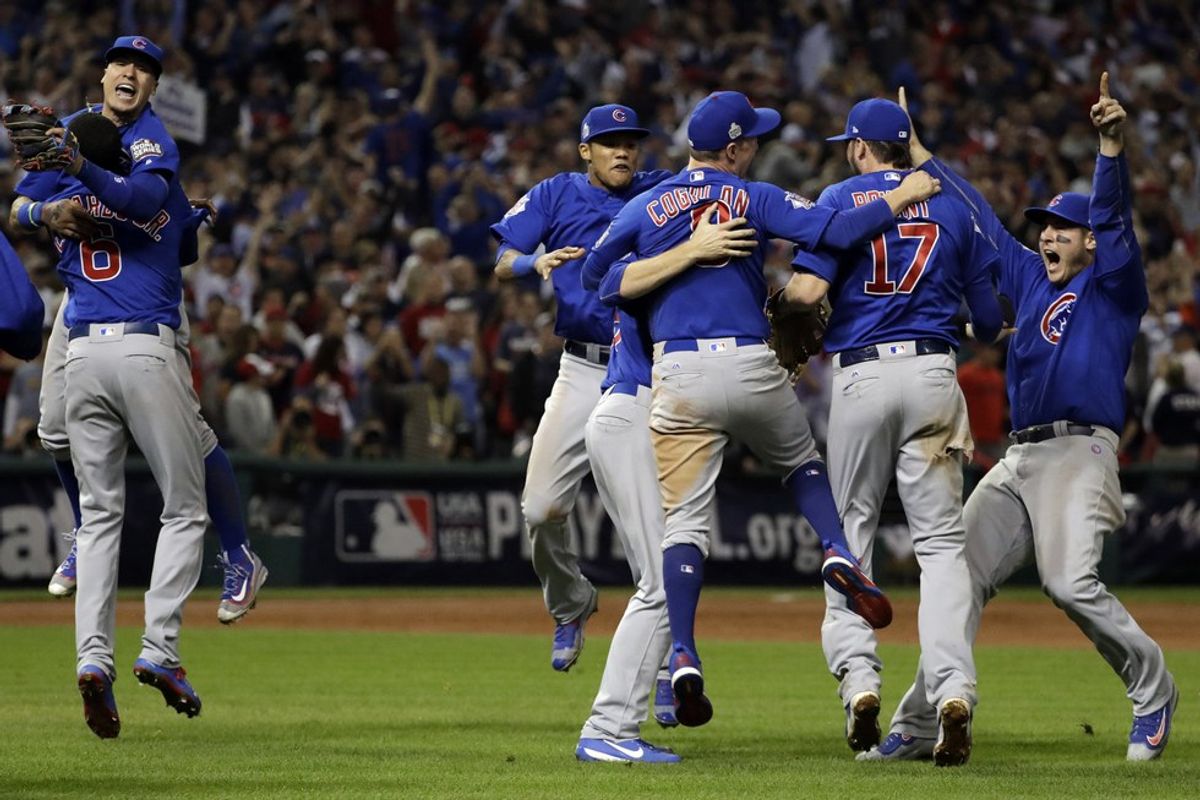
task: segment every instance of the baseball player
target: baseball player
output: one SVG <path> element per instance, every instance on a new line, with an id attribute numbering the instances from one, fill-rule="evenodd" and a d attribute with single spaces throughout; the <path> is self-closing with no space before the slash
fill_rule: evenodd
<path id="1" fill-rule="evenodd" d="M 734 254 L 715 260 L 700 259 L 685 243 L 706 214 L 717 222 L 748 221 L 759 246 L 769 237 L 788 238 L 809 252 L 828 247 L 845 248 L 894 226 L 896 213 L 937 191 L 936 181 L 913 175 L 881 199 L 847 212 L 832 212 L 775 186 L 743 180 L 757 149 L 757 137 L 777 127 L 781 116 L 772 109 L 754 109 L 744 94 L 719 91 L 700 101 L 687 123 L 691 157 L 684 171 L 630 201 L 595 245 L 584 266 L 584 286 L 598 287 L 603 300 L 616 303 L 648 295 L 648 331 L 654 347 L 651 429 L 665 514 L 663 569 L 672 642 L 670 666 L 678 722 L 686 726 L 700 726 L 712 718 L 694 640 L 694 624 L 711 526 L 711 508 L 722 451 L 731 435 L 742 441 L 765 463 L 785 473 L 784 484 L 819 535 L 826 552 L 823 577 L 851 596 L 852 607 L 879 628 L 891 621 L 891 604 L 859 568 L 844 539 L 823 463 L 814 446 L 802 408 L 774 354 L 764 344 L 769 331 L 763 308 L 767 292 L 761 245 L 744 258 Z M 640 260 L 609 268 L 629 252 Z"/>
<path id="2" fill-rule="evenodd" d="M 27 166 L 58 171 L 48 200 L 22 203 L 13 213 L 33 225 L 44 222 L 59 234 L 54 241 L 61 254 L 58 269 L 72 296 L 64 314 L 68 343 L 65 371 L 66 423 L 74 470 L 79 479 L 81 519 L 76 539 L 78 581 L 76 607 L 78 682 L 88 726 L 103 739 L 117 736 L 121 727 L 113 693 L 116 576 L 124 498 L 124 458 L 130 435 L 148 461 L 165 500 L 150 589 L 146 594 L 146 629 L 134 672 L 140 682 L 159 688 L 169 706 L 191 717 L 200 713 L 201 703 L 179 662 L 178 641 L 183 605 L 199 577 L 205 517 L 203 457 L 192 398 L 177 373 L 176 331 L 181 324 L 179 308 L 183 285 L 178 260 L 192 211 L 177 178 L 178 149 L 148 103 L 161 72 L 162 50 L 142 36 L 119 37 L 106 54 L 102 113 L 121 127 L 132 161 L 128 177 L 117 175 L 79 156 L 70 133 L 53 136 L 50 160 Z M 72 206 L 87 210 L 84 218 Z"/>
<path id="3" fill-rule="evenodd" d="M 1008 451 L 969 496 L 964 512 L 967 532 L 966 553 L 972 588 L 967 634 L 974 639 L 983 607 L 1000 585 L 1033 555 L 1045 593 L 1075 622 L 1121 679 L 1133 704 L 1133 722 L 1127 746 L 1127 760 L 1142 761 L 1158 758 L 1167 745 L 1179 692 L 1161 650 L 1096 576 L 1104 538 L 1124 522 L 1116 454 L 1119 432 L 1125 419 L 1124 381 L 1140 319 L 1149 304 L 1140 248 L 1134 234 L 1130 177 L 1123 151 L 1124 108 L 1108 92 L 1108 75 L 1104 72 L 1090 116 L 1100 138 L 1091 196 L 1063 192 L 1046 206 L 1026 209 L 1026 218 L 1043 226 L 1035 252 L 1011 237 L 980 193 L 912 138 L 913 160 L 952 185 L 976 210 L 984 232 L 999 250 L 999 291 L 1012 298 L 1016 311 L 1016 329 L 1008 348 L 1006 378 L 1014 430 Z M 912 759 L 928 756 L 936 717 L 924 688 L 925 653 L 915 683 L 900 703 L 883 744 L 858 758 Z"/>
<path id="4" fill-rule="evenodd" d="M 584 439 L 587 420 L 601 393 L 613 330 L 612 312 L 580 285 L 580 259 L 629 198 L 668 177 L 669 171 L 637 172 L 640 142 L 648 133 L 630 107 L 613 104 L 591 108 L 581 123 L 579 153 L 587 165 L 586 173 L 564 172 L 536 184 L 491 229 L 500 242 L 495 274 L 503 280 L 535 273 L 552 281 L 557 301 L 555 333 L 565 340 L 559 371 L 532 443 L 521 505 L 532 543 L 532 563 L 542 585 L 546 608 L 556 622 L 551 664 L 555 670 L 566 671 L 575 663 L 583 646 L 584 625 L 597 606 L 597 591 L 579 570 L 578 557 L 569 543 L 568 518 L 589 463 Z"/>
<path id="5" fill-rule="evenodd" d="M 575 751 L 579 761 L 674 763 L 681 759 L 673 751 L 650 744 L 640 737 L 641 722 L 646 718 L 651 685 L 655 683 L 655 716 L 661 724 L 676 725 L 669 677 L 655 679 L 670 647 L 670 634 L 662 575 L 662 540 L 665 523 L 649 430 L 652 354 L 641 311 L 637 303 L 616 311 L 608 369 L 602 384 L 603 393 L 587 421 L 586 436 L 588 456 L 599 494 L 624 546 L 637 589 L 613 635 L 598 694 Z M 734 222 L 715 224 L 702 219 L 689 243 L 700 260 L 727 257 L 732 253 L 743 257 L 757 247 L 754 232 L 746 228 L 734 229 Z"/>
<path id="6" fill-rule="evenodd" d="M 840 252 L 832 270 L 800 263 L 785 292 L 785 300 L 813 307 L 828 295 L 834 308 L 823 340 L 834 369 L 828 443 L 830 481 L 851 549 L 861 555 L 868 574 L 883 497 L 894 474 L 921 569 L 920 642 L 928 665 L 926 694 L 942 712 L 935 761 L 942 766 L 964 764 L 970 753 L 970 715 L 975 696 L 975 667 L 965 632 L 969 593 L 962 514 L 962 457 L 973 449 L 965 400 L 956 379 L 957 313 L 964 294 L 979 338 L 991 341 L 1001 329 L 1002 317 L 989 272 L 998 258 L 972 217 L 970 208 L 955 196 L 941 194 L 907 208 L 899 225 L 860 247 Z M 913 168 L 909 150 L 910 122 L 901 106 L 882 98 L 860 101 L 847 116 L 845 132 L 827 141 L 845 141 L 847 160 L 857 176 L 826 188 L 817 204 L 838 210 L 857 208 L 898 184 Z M 847 740 L 852 750 L 865 751 L 879 743 L 880 669 L 874 631 L 847 608 L 842 596 L 827 586 L 827 610 L 822 632 L 827 663 L 838 680 L 847 718 Z"/>
<path id="7" fill-rule="evenodd" d="M 258 592 L 269 573 L 258 557 L 249 549 L 236 479 L 231 464 L 210 426 L 201 415 L 198 397 L 193 410 L 204 454 L 205 484 L 208 511 L 221 542 L 222 550 L 219 559 L 224 570 L 224 585 L 217 612 L 219 621 L 226 624 L 237 621 L 255 606 Z M 79 486 L 72 464 L 66 426 L 65 366 L 68 341 L 63 318 L 69 303 L 69 295 L 60 306 L 47 348 L 40 399 L 39 437 L 52 458 L 74 514 L 77 530 L 80 521 Z M 123 177 L 130 171 L 129 152 L 141 140 L 137 123 L 117 128 L 102 115 L 103 105 L 84 109 L 63 121 L 77 137 L 81 152 L 94 164 Z M 32 207 L 29 200 L 44 200 L 61 189 L 61 172 L 30 172 L 17 188 L 21 196 L 14 205 L 12 217 L 15 224 L 28 224 Z M 60 598 L 74 594 L 76 586 L 76 548 L 73 543 L 70 551 L 51 578 L 47 591 Z M 181 297 L 180 326 L 176 336 L 180 354 L 174 365 L 186 391 L 193 395 L 190 356 L 187 347 L 190 332 Z M 203 206 L 192 211 L 183 230 L 180 264 L 196 261 L 196 229 L 214 210 Z M 71 236 L 72 230 L 59 231 L 61 217 L 75 218 L 89 236 L 96 233 L 89 216 L 81 206 L 65 206 L 44 221 L 53 232 Z M 124 50 L 116 46 L 108 52 L 113 59 Z M 146 41 L 139 37 L 121 37 Z"/>
<path id="8" fill-rule="evenodd" d="M 7 237 L 0 230 L 0 350 L 23 360 L 32 360 L 39 354 L 42 344 L 42 321 L 45 313 L 43 302 Z"/>

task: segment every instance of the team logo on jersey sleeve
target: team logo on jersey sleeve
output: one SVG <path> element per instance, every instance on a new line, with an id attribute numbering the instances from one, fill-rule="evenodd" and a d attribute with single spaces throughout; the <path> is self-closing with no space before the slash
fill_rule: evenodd
<path id="1" fill-rule="evenodd" d="M 1077 295 L 1072 292 L 1067 292 L 1053 301 L 1047 309 L 1041 320 L 1040 326 L 1041 334 L 1046 341 L 1053 345 L 1059 344 L 1075 306 Z"/>
<path id="2" fill-rule="evenodd" d="M 507 219 L 523 212 L 526 208 L 529 202 L 529 194 L 527 193 L 520 198 L 505 214 L 503 218 Z"/>
<path id="3" fill-rule="evenodd" d="M 809 199 L 789 191 L 785 193 L 785 198 L 796 210 L 804 209 L 806 210 L 814 207 L 814 203 Z"/>
<path id="4" fill-rule="evenodd" d="M 163 153 L 161 147 L 158 143 L 148 139 L 139 139 L 134 141 L 130 148 L 130 154 L 132 159 L 136 162 L 144 160 L 151 157 L 161 157 Z"/>

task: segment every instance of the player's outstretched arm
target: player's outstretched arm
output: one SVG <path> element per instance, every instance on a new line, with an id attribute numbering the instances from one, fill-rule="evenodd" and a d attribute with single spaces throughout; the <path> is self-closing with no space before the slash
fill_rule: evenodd
<path id="1" fill-rule="evenodd" d="M 0 299 L 0 344 L 0 348 L 18 358 L 28 360 L 35 358 L 41 350 L 42 342 L 41 332 L 44 315 L 43 301 L 30 280 L 20 260 L 4 234 L 0 232 Z"/>
<path id="2" fill-rule="evenodd" d="M 1109 94 L 1109 75 L 1106 70 L 1100 77 L 1100 95 L 1098 101 L 1091 108 L 1090 113 L 1091 121 L 1098 131 L 1100 140 L 1100 154 L 1113 159 L 1121 154 L 1124 146 L 1123 127 L 1127 114 L 1120 103 Z"/>
<path id="3" fill-rule="evenodd" d="M 906 176 L 897 188 L 887 192 L 879 199 L 858 207 L 834 212 L 821 235 L 820 244 L 826 247 L 842 250 L 853 248 L 866 242 L 894 226 L 896 217 L 911 205 L 923 201 L 941 191 L 940 180 L 927 172 L 913 172 Z"/>
<path id="4" fill-rule="evenodd" d="M 587 253 L 583 247 L 568 246 L 535 256 L 523 254 L 511 248 L 502 251 L 493 270 L 496 276 L 502 280 L 507 280 L 536 272 L 542 279 L 548 279 L 553 272 L 566 263 L 583 257 Z"/>
<path id="5" fill-rule="evenodd" d="M 630 263 L 625 269 L 620 284 L 621 299 L 633 299 L 647 294 L 698 263 L 708 261 L 722 261 L 749 256 L 759 245 L 756 231 L 746 226 L 746 218 L 740 217 L 723 222 L 715 222 L 719 207 L 714 202 L 708 213 L 703 214 L 688 240 L 659 255 Z"/>
<path id="6" fill-rule="evenodd" d="M 908 107 L 905 87 L 901 86 L 898 91 L 898 103 L 909 117 L 909 148 L 914 167 L 919 168 L 933 157 L 932 153 L 928 150 L 920 140 L 915 126 L 912 120 Z"/>

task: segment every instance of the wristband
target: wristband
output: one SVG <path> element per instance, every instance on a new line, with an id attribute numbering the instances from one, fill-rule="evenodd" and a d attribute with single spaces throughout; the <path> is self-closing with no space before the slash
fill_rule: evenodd
<path id="1" fill-rule="evenodd" d="M 522 255 L 513 260 L 512 269 L 514 276 L 520 277 L 534 273 L 537 255 Z"/>
<path id="2" fill-rule="evenodd" d="M 40 226 L 43 221 L 43 211 L 44 203 L 39 201 L 34 201 L 25 206 L 25 210 L 18 213 L 18 221 L 22 227 L 32 230 Z"/>

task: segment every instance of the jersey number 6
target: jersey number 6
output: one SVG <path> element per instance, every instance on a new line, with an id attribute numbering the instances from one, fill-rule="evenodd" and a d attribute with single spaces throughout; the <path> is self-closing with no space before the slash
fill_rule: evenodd
<path id="1" fill-rule="evenodd" d="M 119 243 L 113 238 L 113 229 L 110 223 L 97 223 L 101 229 L 102 235 L 93 239 L 81 241 L 80 246 L 81 269 L 84 277 L 93 282 L 103 282 L 111 280 L 118 276 L 121 270 L 121 253 Z"/>
<path id="2" fill-rule="evenodd" d="M 909 294 L 913 291 L 920 279 L 939 238 L 940 228 L 936 223 L 929 222 L 903 223 L 896 226 L 900 238 L 919 239 L 914 255 L 898 284 L 888 279 L 888 253 L 886 233 L 871 241 L 873 267 L 873 279 L 864 283 L 864 290 L 867 295 L 884 296 L 896 294 Z"/>

